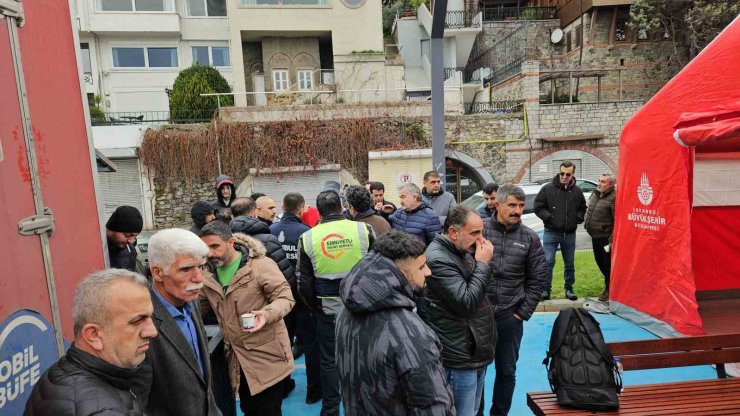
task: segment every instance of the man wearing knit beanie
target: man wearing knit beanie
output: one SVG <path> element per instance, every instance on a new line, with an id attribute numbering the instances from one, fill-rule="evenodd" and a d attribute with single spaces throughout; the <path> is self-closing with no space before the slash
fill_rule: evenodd
<path id="1" fill-rule="evenodd" d="M 107 238 L 110 263 L 110 268 L 117 268 L 126 269 L 132 271 L 136 271 L 136 265 L 137 253 L 134 245 L 136 238 L 143 228 L 143 218 L 140 212 L 135 207 L 127 206 L 120 206 L 114 212 L 106 223 L 106 234 Z"/>

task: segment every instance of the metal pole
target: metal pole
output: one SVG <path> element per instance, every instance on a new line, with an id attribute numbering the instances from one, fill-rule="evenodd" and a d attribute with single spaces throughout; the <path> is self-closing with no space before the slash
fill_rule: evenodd
<path id="1" fill-rule="evenodd" d="M 432 149 L 433 165 L 432 170 L 437 171 L 444 182 L 446 176 L 445 155 L 444 84 L 444 67 L 443 63 L 444 43 L 444 32 L 445 20 L 447 9 L 447 0 L 438 0 L 434 2 L 432 29 L 430 44 L 431 62 L 432 119 Z"/>
<path id="2" fill-rule="evenodd" d="M 214 121 L 216 143 L 217 161 L 218 166 L 219 176 L 223 174 L 222 164 L 221 160 L 220 151 L 220 144 L 218 128 L 218 122 L 217 117 Z M 220 115 L 220 96 L 217 96 L 217 109 L 219 117 Z"/>
<path id="3" fill-rule="evenodd" d="M 34 140 L 27 93 L 25 83 L 21 52 L 18 29 L 16 25 L 17 19 L 10 17 L 6 17 L 10 43 L 11 54 L 14 68 L 21 119 L 31 184 L 36 215 L 41 216 L 49 214 L 44 207 Z M 42 258 L 43 259 L 46 281 L 54 330 L 56 348 L 59 357 L 63 356 L 65 351 L 56 286 L 53 270 L 49 237 L 49 232 L 39 233 Z"/>

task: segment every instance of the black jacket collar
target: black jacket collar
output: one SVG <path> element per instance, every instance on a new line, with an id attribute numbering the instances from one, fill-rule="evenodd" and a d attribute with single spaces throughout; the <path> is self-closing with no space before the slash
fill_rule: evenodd
<path id="1" fill-rule="evenodd" d="M 132 380 L 137 374 L 137 369 L 129 369 L 118 367 L 77 348 L 73 342 L 66 354 L 67 361 L 80 368 L 93 374 L 105 382 L 121 390 L 130 390 L 133 384 Z"/>

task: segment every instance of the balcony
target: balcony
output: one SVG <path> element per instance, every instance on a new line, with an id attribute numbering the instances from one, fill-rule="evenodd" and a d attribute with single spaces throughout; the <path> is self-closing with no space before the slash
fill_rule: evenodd
<path id="1" fill-rule="evenodd" d="M 98 33 L 114 34 L 133 33 L 156 33 L 160 34 L 169 33 L 173 34 L 180 33 L 181 29 L 180 24 L 180 16 L 175 12 L 153 12 L 149 13 L 141 12 L 94 12 L 90 18 L 90 31 Z"/>
<path id="2" fill-rule="evenodd" d="M 479 16 L 480 12 L 477 10 L 459 10 L 455 11 L 447 11 L 445 18 L 445 29 L 452 29 L 475 28 L 480 28 L 482 23 L 481 19 Z"/>
<path id="3" fill-rule="evenodd" d="M 154 111 L 132 112 L 107 112 L 103 118 L 91 118 L 91 125 L 96 126 L 125 125 L 156 125 L 179 124 L 210 123 L 213 118 L 215 110 L 188 110 L 182 113 L 176 118 L 172 118 L 169 111 Z"/>
<path id="4" fill-rule="evenodd" d="M 540 20 L 555 19 L 557 16 L 557 7 L 496 7 L 494 8 L 483 8 L 483 21 L 497 21 L 520 20 Z"/>
<path id="5" fill-rule="evenodd" d="M 523 111 L 524 105 L 524 100 L 511 100 L 509 101 L 479 102 L 475 102 L 465 103 L 465 114 L 504 114 L 519 113 Z"/>

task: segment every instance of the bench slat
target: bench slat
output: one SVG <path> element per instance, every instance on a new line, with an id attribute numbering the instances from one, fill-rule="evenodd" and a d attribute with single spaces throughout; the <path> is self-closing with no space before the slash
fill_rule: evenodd
<path id="1" fill-rule="evenodd" d="M 620 397 L 620 410 L 616 412 L 605 412 L 602 414 L 630 415 L 634 416 L 639 415 L 702 414 L 740 414 L 740 379 L 713 379 L 700 381 L 678 382 L 627 387 Z M 527 393 L 527 403 L 536 415 L 566 415 L 571 416 L 596 414 L 589 411 L 574 409 L 563 408 L 558 405 L 554 394 L 549 392 Z"/>
<path id="2" fill-rule="evenodd" d="M 697 350 L 708 350 L 722 348 L 740 348 L 740 334 L 726 334 L 724 335 L 716 335 L 668 338 L 651 340 L 628 341 L 609 343 L 608 345 L 613 355 L 617 356 L 659 353 L 666 352 L 675 352 Z"/>
<path id="3" fill-rule="evenodd" d="M 740 348 L 732 349 L 697 351 L 674 353 L 668 353 L 649 355 L 618 355 L 621 361 L 624 370 L 650 369 L 714 364 L 723 363 L 740 362 Z"/>

